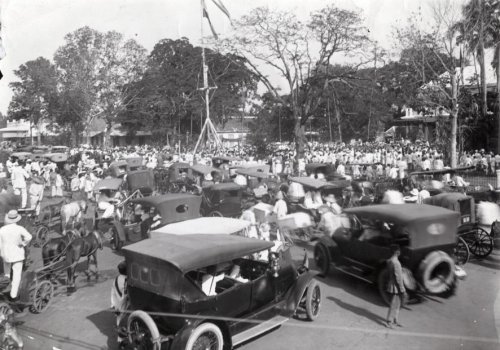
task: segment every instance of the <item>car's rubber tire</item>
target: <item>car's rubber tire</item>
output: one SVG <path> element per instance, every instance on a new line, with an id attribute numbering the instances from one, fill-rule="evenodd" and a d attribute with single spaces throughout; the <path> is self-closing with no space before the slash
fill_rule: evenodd
<path id="1" fill-rule="evenodd" d="M 325 245 L 321 243 L 317 243 L 315 246 L 314 251 L 314 259 L 316 266 L 319 270 L 322 275 L 325 276 L 329 273 L 331 264 L 331 260 L 328 249 Z"/>
<path id="2" fill-rule="evenodd" d="M 191 334 L 186 344 L 185 350 L 196 350 L 207 349 L 206 343 L 208 340 L 209 344 L 213 344 L 211 340 L 217 342 L 214 350 L 223 350 L 224 344 L 224 340 L 222 332 L 218 326 L 210 322 L 206 322 L 198 326 Z"/>
<path id="3" fill-rule="evenodd" d="M 160 334 L 157 326 L 152 318 L 145 312 L 141 310 L 138 310 L 131 313 L 127 321 L 127 326 L 128 340 L 132 347 L 138 345 L 138 341 L 142 341 L 143 348 L 150 350 L 161 350 Z M 140 331 L 142 331 L 141 334 L 137 334 L 139 337 L 134 337 L 135 332 L 136 333 Z"/>
<path id="4" fill-rule="evenodd" d="M 418 271 L 420 282 L 426 292 L 433 294 L 439 294 L 447 291 L 453 283 L 454 279 L 455 263 L 453 259 L 446 253 L 442 251 L 433 251 L 426 256 L 424 260 L 420 263 Z"/>
<path id="5" fill-rule="evenodd" d="M 320 309 L 321 303 L 321 290 L 319 285 L 316 280 L 312 280 L 307 288 L 306 297 L 306 316 L 309 321 L 314 321 L 318 317 Z"/>

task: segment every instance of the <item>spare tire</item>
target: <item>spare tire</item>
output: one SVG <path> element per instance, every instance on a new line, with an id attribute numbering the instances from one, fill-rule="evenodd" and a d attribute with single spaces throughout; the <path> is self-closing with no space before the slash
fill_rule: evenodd
<path id="1" fill-rule="evenodd" d="M 418 273 L 420 281 L 426 292 L 433 294 L 439 294 L 448 290 L 454 282 L 454 278 L 455 264 L 453 259 L 446 253 L 442 251 L 433 251 L 426 256 L 419 266 Z"/>

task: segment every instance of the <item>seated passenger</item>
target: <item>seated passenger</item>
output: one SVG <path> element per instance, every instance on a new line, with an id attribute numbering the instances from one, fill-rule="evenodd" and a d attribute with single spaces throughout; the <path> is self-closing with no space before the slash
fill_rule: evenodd
<path id="1" fill-rule="evenodd" d="M 99 209 L 104 211 L 101 218 L 103 219 L 107 219 L 112 218 L 115 211 L 115 204 L 119 202 L 119 201 L 116 197 L 111 195 L 111 191 L 109 190 L 101 190 L 99 194 L 98 201 L 98 207 Z"/>
<path id="2" fill-rule="evenodd" d="M 202 277 L 201 284 L 202 291 L 208 296 L 212 296 L 217 294 L 215 290 L 216 288 L 216 284 L 220 281 L 224 279 L 225 274 L 223 273 L 216 275 L 216 265 L 212 265 L 208 267 L 207 268 L 207 273 Z"/>
<path id="3" fill-rule="evenodd" d="M 324 205 L 317 209 L 321 216 L 320 222 L 318 226 L 320 230 L 322 230 L 324 234 L 330 238 L 333 236 L 338 229 L 343 228 L 342 222 L 340 216 L 334 213 L 328 206 Z"/>
<path id="4" fill-rule="evenodd" d="M 242 277 L 241 274 L 241 267 L 235 262 L 228 277 L 229 277 L 237 281 L 244 283 L 248 282 L 249 280 Z"/>

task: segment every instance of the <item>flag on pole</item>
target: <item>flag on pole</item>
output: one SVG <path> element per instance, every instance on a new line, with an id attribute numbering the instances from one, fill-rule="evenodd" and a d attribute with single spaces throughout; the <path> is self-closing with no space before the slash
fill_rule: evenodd
<path id="1" fill-rule="evenodd" d="M 221 0 L 212 0 L 213 3 L 227 16 L 230 21 L 231 19 L 231 17 L 229 12 L 224 5 Z"/>
<path id="2" fill-rule="evenodd" d="M 206 6 L 205 0 L 202 0 L 203 12 L 203 17 L 205 17 L 206 18 L 208 22 L 213 35 L 216 38 L 214 39 L 218 39 L 218 36 L 213 26 L 209 16 L 208 13 Z"/>

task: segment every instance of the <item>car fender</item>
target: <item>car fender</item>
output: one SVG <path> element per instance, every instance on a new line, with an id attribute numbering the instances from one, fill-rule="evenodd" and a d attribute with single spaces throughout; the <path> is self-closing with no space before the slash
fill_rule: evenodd
<path id="1" fill-rule="evenodd" d="M 295 285 L 286 293 L 285 297 L 284 316 L 291 317 L 295 312 L 298 306 L 303 295 L 310 283 L 315 277 L 319 273 L 308 271 L 298 276 Z"/>
<path id="2" fill-rule="evenodd" d="M 197 327 L 203 323 L 207 322 L 211 322 L 219 327 L 223 335 L 224 339 L 224 349 L 232 349 L 232 338 L 229 332 L 228 328 L 227 323 L 221 320 L 216 320 L 210 319 L 207 315 L 207 318 L 200 317 L 195 319 L 186 319 L 186 325 L 178 331 L 173 338 L 171 343 L 169 349 L 185 349 L 188 341 L 192 333 Z"/>

